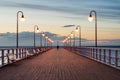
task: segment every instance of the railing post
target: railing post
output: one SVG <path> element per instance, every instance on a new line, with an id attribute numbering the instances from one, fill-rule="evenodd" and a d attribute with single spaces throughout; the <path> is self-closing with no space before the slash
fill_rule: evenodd
<path id="1" fill-rule="evenodd" d="M 96 58 L 98 61 L 98 49 L 96 49 Z"/>
<path id="2" fill-rule="evenodd" d="M 25 58 L 27 58 L 27 52 L 26 51 L 29 49 L 25 48 L 25 53 L 23 54 L 25 54 Z"/>
<path id="3" fill-rule="evenodd" d="M 106 49 L 104 49 L 104 63 L 106 63 Z"/>
<path id="4" fill-rule="evenodd" d="M 115 53 L 115 66 L 118 67 L 118 50 L 116 50 Z"/>
<path id="5" fill-rule="evenodd" d="M 9 52 L 9 48 L 7 51 L 7 57 L 8 57 Z M 9 58 L 7 58 L 8 60 L 8 65 L 10 62 Z"/>
<path id="6" fill-rule="evenodd" d="M 101 62 L 101 49 L 99 49 L 99 59 Z"/>
<path id="7" fill-rule="evenodd" d="M 18 57 L 18 47 L 16 50 L 16 60 Z"/>
<path id="8" fill-rule="evenodd" d="M 2 50 L 2 67 L 4 64 L 4 50 Z"/>
<path id="9" fill-rule="evenodd" d="M 21 47 L 19 50 L 19 57 L 21 60 Z"/>
<path id="10" fill-rule="evenodd" d="M 111 64 L 111 50 L 109 48 L 109 64 Z"/>
<path id="11" fill-rule="evenodd" d="M 90 48 L 90 58 L 92 58 L 92 48 Z"/>
<path id="12" fill-rule="evenodd" d="M 93 48 L 91 48 L 92 50 L 91 58 L 93 58 Z"/>
<path id="13" fill-rule="evenodd" d="M 12 53 L 14 54 L 14 49 L 12 49 Z"/>
<path id="14" fill-rule="evenodd" d="M 95 57 L 95 49 L 93 47 L 93 60 Z"/>
<path id="15" fill-rule="evenodd" d="M 16 49 L 12 49 L 13 56 L 15 54 L 14 51 Z"/>
<path id="16" fill-rule="evenodd" d="M 24 57 L 23 54 L 23 49 L 22 47 L 22 51 L 21 55 L 22 53 L 22 59 Z"/>

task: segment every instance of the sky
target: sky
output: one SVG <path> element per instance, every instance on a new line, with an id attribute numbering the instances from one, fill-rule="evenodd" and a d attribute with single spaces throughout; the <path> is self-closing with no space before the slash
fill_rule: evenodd
<path id="1" fill-rule="evenodd" d="M 88 18 L 89 15 L 91 10 L 95 10 L 97 12 L 98 36 L 98 45 L 120 45 L 120 0 L 0 0 L 0 18 L 1 16 L 0 23 L 0 46 L 14 46 L 16 45 L 15 40 L 16 42 L 16 26 L 17 12 L 19 11 L 23 11 L 25 17 L 25 21 L 23 22 L 22 22 L 19 20 L 19 45 L 23 46 L 24 45 L 33 45 L 33 30 L 35 25 L 38 25 L 41 33 L 42 31 L 47 32 L 50 34 L 58 34 L 54 36 L 53 35 L 51 36 L 55 41 L 56 43 L 56 40 L 62 41 L 64 38 L 66 36 L 73 31 L 74 31 L 76 26 L 79 25 L 81 26 L 82 36 L 82 45 L 85 46 L 94 46 L 95 28 L 94 24 L 96 23 L 94 22 L 89 22 L 87 18 Z M 39 36 L 37 36 L 36 39 L 36 44 L 39 44 Z M 76 37 L 78 37 L 78 33 L 76 33 Z M 21 15 L 22 14 L 19 14 L 19 18 Z M 56 45 L 56 44 L 57 43 L 53 44 Z M 61 43 L 60 43 L 61 45 L 63 44 Z M 24 40 L 23 38 L 24 36 Z"/>

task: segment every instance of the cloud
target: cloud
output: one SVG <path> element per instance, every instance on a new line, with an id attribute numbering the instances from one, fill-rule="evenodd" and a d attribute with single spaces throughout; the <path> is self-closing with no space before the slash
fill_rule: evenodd
<path id="1" fill-rule="evenodd" d="M 120 43 L 120 39 L 112 39 L 110 40 L 105 40 L 108 41 L 111 43 L 113 42 L 116 43 Z"/>
<path id="2" fill-rule="evenodd" d="M 71 14 L 81 16 L 87 16 L 89 14 L 89 10 L 93 9 L 97 11 L 99 17 L 102 18 L 100 17 L 104 18 L 114 20 L 112 19 L 117 20 L 115 19 L 119 20 L 120 10 L 120 4 L 119 6 L 120 0 L 70 0 L 72 1 L 66 0 L 50 0 L 52 1 L 46 0 L 44 1 L 40 0 L 42 1 L 36 0 L 37 1 L 31 0 L 28 2 L 29 1 L 24 1 L 24 3 L 21 1 L 16 1 L 12 0 L 14 1 L 0 1 L 3 3 L 0 3 L 2 7 L 3 6 L 10 7 L 23 8 L 40 10 L 47 11 L 52 11 L 56 12 L 63 13 Z M 65 18 L 78 19 L 77 17 L 72 17 L 73 16 L 69 17 L 65 17 Z"/>
<path id="3" fill-rule="evenodd" d="M 76 25 L 65 25 L 62 27 L 74 27 Z"/>
<path id="4" fill-rule="evenodd" d="M 5 33 L 1 33 L 0 36 L 0 46 L 15 46 L 16 44 L 16 33 L 12 33 L 9 32 Z M 20 32 L 18 36 L 19 40 L 18 39 L 19 42 L 19 46 L 33 46 L 34 37 L 34 33 L 32 32 L 21 32 L 21 34 Z M 40 33 L 36 33 L 36 38 L 35 38 L 36 40 L 36 44 L 39 45 L 40 45 L 40 37 L 41 39 Z M 51 38 L 54 38 L 55 33 L 54 35 L 54 33 L 46 32 L 44 33 Z M 45 40 L 43 38 L 43 44 Z"/>
<path id="5" fill-rule="evenodd" d="M 58 0 L 58 1 L 39 1 L 36 3 L 36 1 L 33 1 L 33 0 L 29 1 L 28 3 L 27 1 L 24 1 L 24 3 L 20 1 L 3 1 L 3 3 L 2 4 L 0 3 L 1 5 L 0 6 L 9 7 L 10 8 L 10 7 L 13 7 L 13 8 L 27 8 L 27 9 L 33 9 L 34 10 L 52 11 L 52 12 L 58 12 L 58 13 L 67 13 L 67 14 L 72 14 L 72 15 L 85 15 L 86 13 L 84 11 L 86 11 L 86 8 L 82 7 L 77 8 L 77 7 L 72 6 L 73 5 L 72 2 L 74 2 L 74 1 L 69 1 L 67 0 L 65 1 L 63 0 L 63 1 L 60 1 Z M 78 0 L 76 0 L 76 2 L 74 4 L 76 4 L 77 3 L 77 5 L 80 5 L 78 4 Z M 65 3 L 62 2 L 64 1 Z M 31 3 L 32 1 L 33 3 Z M 61 3 L 61 5 L 59 3 Z M 81 5 L 83 5 L 82 3 Z"/>
<path id="6" fill-rule="evenodd" d="M 61 6 L 52 6 L 44 4 L 38 4 L 24 3 L 11 2 L 6 4 L 2 4 L 3 6 L 14 7 L 24 8 L 33 9 L 41 10 L 50 11 L 55 11 L 67 13 L 71 13 L 76 12 L 75 10 L 69 7 Z"/>

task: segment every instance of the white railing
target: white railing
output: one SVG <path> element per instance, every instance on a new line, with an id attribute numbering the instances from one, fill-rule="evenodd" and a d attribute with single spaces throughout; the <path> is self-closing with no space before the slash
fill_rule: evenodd
<path id="1" fill-rule="evenodd" d="M 80 47 L 82 48 L 76 47 L 67 47 L 66 49 L 70 50 L 83 56 L 85 56 L 89 58 L 100 62 L 108 65 L 114 67 L 118 69 L 120 69 L 120 49 L 115 48 L 117 49 L 109 48 L 96 48 L 92 47 L 94 48 L 84 47 Z"/>
<path id="2" fill-rule="evenodd" d="M 34 48 L 13 48 L 7 49 L 9 48 L 5 49 L 0 49 L 0 67 L 1 67 L 8 64 L 21 60 L 32 56 L 37 55 L 41 53 L 45 52 L 51 49 L 51 47 L 38 47 Z"/>

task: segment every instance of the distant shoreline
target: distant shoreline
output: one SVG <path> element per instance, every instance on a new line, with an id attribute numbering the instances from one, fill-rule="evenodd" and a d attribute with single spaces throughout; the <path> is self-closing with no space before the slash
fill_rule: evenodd
<path id="1" fill-rule="evenodd" d="M 107 48 L 120 48 L 120 46 L 99 46 L 97 47 L 104 48 L 102 47 Z M 83 46 L 86 47 L 96 47 L 94 46 Z"/>

